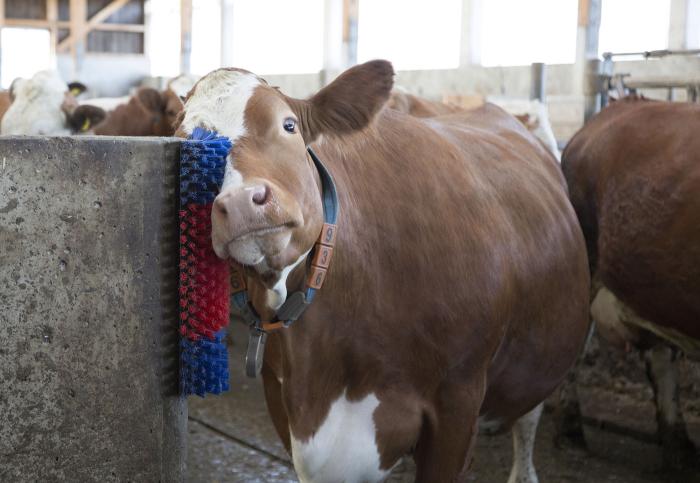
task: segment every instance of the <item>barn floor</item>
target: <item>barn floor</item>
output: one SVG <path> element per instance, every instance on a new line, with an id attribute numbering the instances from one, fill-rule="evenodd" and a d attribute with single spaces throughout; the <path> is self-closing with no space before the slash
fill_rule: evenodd
<path id="1" fill-rule="evenodd" d="M 242 371 L 247 329 L 238 323 L 232 328 L 234 344 L 231 350 L 231 391 L 224 395 L 202 399 L 195 397 L 189 399 L 188 481 L 193 483 L 216 482 L 293 482 L 297 480 L 289 458 L 278 439 L 267 414 L 260 379 L 246 379 Z M 556 449 L 553 444 L 553 427 L 551 414 L 545 412 L 539 429 L 535 451 L 535 462 L 541 482 L 681 482 L 685 483 L 700 482 L 700 472 L 692 470 L 671 474 L 659 472 L 660 450 L 646 438 L 634 438 L 588 426 L 585 431 L 591 452 L 569 449 Z M 594 411 L 602 420 L 644 434 L 653 431 L 653 409 L 651 405 L 641 406 L 632 398 L 612 400 L 609 394 L 595 394 L 586 390 L 583 412 Z M 479 437 L 470 479 L 474 481 L 506 483 L 511 462 L 511 434 Z M 389 482 L 413 482 L 413 464 L 407 460 L 395 469 Z M 689 418 L 689 428 L 696 444 L 700 443 L 700 419 Z"/>

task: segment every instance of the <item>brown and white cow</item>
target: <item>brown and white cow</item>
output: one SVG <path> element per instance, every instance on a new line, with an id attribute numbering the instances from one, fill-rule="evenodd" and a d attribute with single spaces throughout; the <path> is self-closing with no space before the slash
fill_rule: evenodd
<path id="1" fill-rule="evenodd" d="M 199 81 L 187 98 L 179 135 L 189 135 L 197 126 L 213 130 L 232 139 L 224 183 L 212 209 L 213 243 L 217 255 L 245 264 L 252 304 L 263 317 L 269 317 L 282 305 L 288 291 L 302 286 L 308 258 L 323 223 L 319 176 L 306 148 L 310 144 L 335 178 L 340 204 L 335 253 L 323 287 L 303 317 L 288 328 L 271 333 L 266 348 L 263 373 L 267 402 L 275 427 L 292 457 L 301 482 L 382 481 L 402 455 L 412 454 L 417 464 L 417 482 L 465 481 L 479 418 L 508 426 L 535 407 L 555 388 L 575 359 L 588 328 L 589 277 L 584 241 L 556 162 L 519 122 L 495 106 L 435 119 L 419 119 L 383 107 L 393 84 L 393 69 L 387 61 L 373 61 L 352 68 L 308 100 L 291 99 L 249 71 L 219 68 Z M 535 474 L 511 475 L 520 481 L 533 481 Z"/>
<path id="2" fill-rule="evenodd" d="M 114 110 L 107 112 L 106 117 L 99 124 L 95 125 L 92 131 L 95 135 L 130 136 L 172 136 L 175 131 L 174 125 L 183 108 L 182 102 L 179 96 L 169 88 L 161 92 L 152 88 L 142 87 L 130 98 L 127 103 L 118 105 Z M 92 106 L 85 104 L 78 109 L 79 114 L 83 112 Z"/>
<path id="3" fill-rule="evenodd" d="M 659 437 L 667 464 L 683 463 L 698 458 L 687 433 L 678 401 L 678 375 L 674 362 L 677 350 L 671 348 L 664 341 L 700 356 L 700 135 L 700 105 L 625 99 L 612 104 L 596 116 L 573 137 L 563 153 L 562 167 L 569 186 L 571 199 L 586 237 L 593 284 L 591 313 L 601 334 L 609 341 L 636 346 L 645 352 L 648 375 L 654 388 Z M 581 426 L 574 420 L 566 419 L 569 432 Z M 567 401 L 568 407 L 576 413 L 576 402 Z"/>

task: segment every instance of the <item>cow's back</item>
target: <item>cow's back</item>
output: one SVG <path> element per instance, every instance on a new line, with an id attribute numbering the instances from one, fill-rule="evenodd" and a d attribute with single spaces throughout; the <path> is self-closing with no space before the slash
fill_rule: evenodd
<path id="1" fill-rule="evenodd" d="M 354 334 L 369 321 L 368 334 L 356 350 L 368 358 L 354 361 L 363 377 L 385 378 L 387 368 L 403 368 L 418 391 L 440 382 L 434 375 L 454 370 L 466 378 L 475 371 L 488 371 L 488 389 L 482 410 L 486 416 L 509 422 L 545 398 L 570 367 L 587 330 L 588 280 L 584 242 L 555 159 L 513 117 L 496 107 L 488 105 L 473 111 L 430 119 L 416 119 L 388 109 L 382 112 L 374 125 L 348 140 L 328 138 L 314 146 L 336 177 L 342 206 L 334 265 L 316 307 L 311 308 L 310 316 L 335 313 L 358 314 L 358 303 L 362 313 L 392 313 L 390 320 L 372 321 L 356 320 L 346 324 Z M 408 347 L 423 347 L 421 354 L 404 350 Z"/>
<path id="2" fill-rule="evenodd" d="M 571 194 L 571 199 L 581 222 L 587 242 L 592 270 L 601 281 L 641 317 L 695 338 L 700 337 L 700 210 L 700 105 L 634 100 L 622 100 L 604 110 L 574 137 L 564 152 L 563 167 Z"/>

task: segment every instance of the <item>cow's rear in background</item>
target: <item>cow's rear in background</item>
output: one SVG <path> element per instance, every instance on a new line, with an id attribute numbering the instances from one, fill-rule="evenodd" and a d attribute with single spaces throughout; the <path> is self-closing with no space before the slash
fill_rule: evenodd
<path id="1" fill-rule="evenodd" d="M 602 335 L 612 343 L 635 345 L 645 352 L 648 374 L 654 388 L 657 410 L 658 433 L 667 465 L 697 460 L 697 455 L 687 434 L 678 399 L 678 376 L 674 361 L 679 347 L 691 354 L 700 355 L 700 105 L 656 102 L 632 98 L 615 102 L 601 112 L 576 134 L 563 153 L 562 166 L 569 185 L 570 196 L 586 238 L 593 284 L 591 312 Z"/>

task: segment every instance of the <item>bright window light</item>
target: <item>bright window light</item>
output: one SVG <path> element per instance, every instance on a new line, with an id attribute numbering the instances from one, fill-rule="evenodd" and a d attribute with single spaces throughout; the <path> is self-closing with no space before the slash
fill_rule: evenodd
<path id="1" fill-rule="evenodd" d="M 461 12 L 462 0 L 444 0 L 436 1 L 414 0 L 361 0 L 359 4 L 358 33 L 358 62 L 381 58 L 392 62 L 396 70 L 442 69 L 457 68 L 459 64 L 461 29 Z"/>
<path id="2" fill-rule="evenodd" d="M 193 0 L 192 25 L 192 40 L 191 63 L 191 71 L 195 74 L 203 75 L 221 67 L 221 4 L 220 0 Z"/>
<path id="3" fill-rule="evenodd" d="M 8 88 L 14 79 L 18 77 L 31 78 L 36 72 L 55 67 L 50 54 L 51 48 L 49 31 L 42 29 L 2 28 L 0 34 L 0 40 L 2 47 L 2 60 L 0 68 L 2 74 L 0 82 L 3 88 Z"/>
<path id="4" fill-rule="evenodd" d="M 577 0 L 484 0 L 483 4 L 483 17 L 481 29 L 481 63 L 486 66 L 509 65 L 526 65 L 536 62 L 551 64 L 566 64 L 575 62 L 577 23 Z"/>
<path id="5" fill-rule="evenodd" d="M 670 0 L 606 0 L 602 2 L 601 22 L 599 40 L 599 53 L 610 52 L 618 53 L 647 51 L 667 48 L 670 22 Z"/>
<path id="6" fill-rule="evenodd" d="M 177 76 L 180 72 L 180 2 L 171 0 L 151 0 L 145 4 L 149 10 L 148 14 L 149 20 L 148 45 L 151 75 L 155 76 L 172 77 Z"/>
<path id="7" fill-rule="evenodd" d="M 258 74 L 282 74 L 314 73 L 320 71 L 323 65 L 323 50 L 324 0 L 314 0 L 293 1 L 285 0 L 235 0 L 233 4 L 233 19 L 231 27 L 233 34 L 232 56 L 235 67 L 243 68 Z"/>

